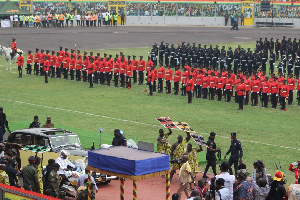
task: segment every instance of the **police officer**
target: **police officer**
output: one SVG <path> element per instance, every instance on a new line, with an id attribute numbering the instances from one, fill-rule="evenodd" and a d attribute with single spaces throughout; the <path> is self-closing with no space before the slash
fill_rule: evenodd
<path id="1" fill-rule="evenodd" d="M 217 175 L 216 170 L 216 157 L 215 153 L 218 152 L 222 151 L 221 150 L 220 148 L 216 148 L 216 143 L 214 141 L 216 133 L 212 132 L 210 134 L 209 140 L 207 142 L 207 152 L 206 157 L 207 163 L 203 176 L 203 178 L 209 178 L 206 176 L 207 170 L 208 172 L 209 167 L 213 167 L 212 168 L 214 175 Z"/>
<path id="2" fill-rule="evenodd" d="M 234 163 L 235 175 L 238 169 L 238 160 L 241 164 L 242 162 L 243 152 L 240 141 L 236 139 L 236 134 L 235 132 L 231 133 L 231 134 L 231 144 L 229 149 L 224 157 L 224 160 L 226 160 L 226 156 L 230 153 L 231 153 L 229 160 L 230 169 L 229 170 L 231 175 L 233 175 L 232 169 L 231 167 Z"/>

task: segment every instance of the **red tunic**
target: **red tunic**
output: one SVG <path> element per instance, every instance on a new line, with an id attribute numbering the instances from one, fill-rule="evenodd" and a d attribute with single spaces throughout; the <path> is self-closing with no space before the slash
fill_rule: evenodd
<path id="1" fill-rule="evenodd" d="M 19 56 L 17 60 L 18 67 L 19 66 L 23 66 L 24 60 L 23 56 Z"/>
<path id="2" fill-rule="evenodd" d="M 162 80 L 165 76 L 165 68 L 163 67 L 159 67 L 158 72 L 158 78 L 162 78 Z"/>
<path id="3" fill-rule="evenodd" d="M 271 89 L 271 87 L 269 81 L 265 81 L 262 85 L 262 93 L 270 93 Z"/>
<path id="4" fill-rule="evenodd" d="M 40 53 L 38 52 L 35 53 L 35 57 L 34 61 L 35 63 L 39 63 L 40 55 Z"/>
<path id="5" fill-rule="evenodd" d="M 175 70 L 174 77 L 174 82 L 180 82 L 181 78 L 181 71 L 177 70 L 176 72 Z"/>
<path id="6" fill-rule="evenodd" d="M 273 81 L 271 84 L 271 93 L 274 94 L 278 94 L 279 92 L 279 88 L 280 86 L 278 82 L 277 81 Z"/>
<path id="7" fill-rule="evenodd" d="M 186 91 L 194 91 L 194 81 L 192 79 L 188 79 L 190 80 L 187 80 Z"/>
<path id="8" fill-rule="evenodd" d="M 138 70 L 140 71 L 144 71 L 145 69 L 145 61 L 143 60 L 139 60 L 138 63 Z"/>
<path id="9" fill-rule="evenodd" d="M 289 89 L 288 85 L 283 85 L 281 86 L 280 95 L 282 97 L 288 97 L 289 95 Z"/>
<path id="10" fill-rule="evenodd" d="M 32 64 L 33 62 L 33 55 L 31 54 L 29 54 L 27 60 L 27 64 Z"/>
<path id="11" fill-rule="evenodd" d="M 173 71 L 170 69 L 169 68 L 166 72 L 166 81 L 171 81 L 173 76 Z"/>
<path id="12" fill-rule="evenodd" d="M 293 78 L 288 78 L 287 83 L 289 87 L 289 90 L 294 90 L 295 88 L 295 79 Z"/>

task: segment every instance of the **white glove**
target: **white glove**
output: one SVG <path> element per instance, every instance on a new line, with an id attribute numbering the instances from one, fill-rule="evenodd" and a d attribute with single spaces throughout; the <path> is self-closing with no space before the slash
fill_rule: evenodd
<path id="1" fill-rule="evenodd" d="M 118 75 L 118 73 L 115 74 Z"/>
<path id="2" fill-rule="evenodd" d="M 259 94 L 259 92 L 256 93 Z"/>
<path id="3" fill-rule="evenodd" d="M 190 92 L 193 94 L 193 91 Z"/>
<path id="4" fill-rule="evenodd" d="M 266 94 L 269 95 L 270 95 L 270 93 Z"/>
<path id="5" fill-rule="evenodd" d="M 107 72 L 104 71 L 103 73 L 105 74 Z"/>
<path id="6" fill-rule="evenodd" d="M 138 70 L 134 70 L 137 72 L 138 72 Z"/>
<path id="7" fill-rule="evenodd" d="M 108 73 L 111 74 L 111 72 Z"/>
<path id="8" fill-rule="evenodd" d="M 298 165 L 298 163 L 297 162 L 293 162 L 292 165 Z"/>
<path id="9" fill-rule="evenodd" d="M 92 77 L 94 77 L 94 74 L 92 74 Z"/>
<path id="10" fill-rule="evenodd" d="M 276 97 L 278 97 L 278 94 L 276 94 Z"/>
<path id="11" fill-rule="evenodd" d="M 226 89 L 223 90 L 226 91 Z"/>
<path id="12" fill-rule="evenodd" d="M 151 85 L 153 85 L 153 82 L 151 82 Z"/>
<path id="13" fill-rule="evenodd" d="M 209 87 L 208 85 L 207 89 L 211 88 Z"/>

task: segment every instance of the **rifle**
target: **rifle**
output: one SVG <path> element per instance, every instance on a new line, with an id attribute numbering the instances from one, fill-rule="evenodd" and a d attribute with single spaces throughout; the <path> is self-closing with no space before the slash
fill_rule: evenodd
<path id="1" fill-rule="evenodd" d="M 253 91 L 251 91 L 251 100 L 253 106 L 254 104 L 254 98 Z"/>

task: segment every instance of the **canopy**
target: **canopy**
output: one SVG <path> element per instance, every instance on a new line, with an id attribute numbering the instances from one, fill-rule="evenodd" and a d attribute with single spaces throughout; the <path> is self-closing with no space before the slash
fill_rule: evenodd
<path id="1" fill-rule="evenodd" d="M 29 15 L 30 13 L 26 11 L 25 11 L 20 8 L 14 3 L 9 0 L 5 0 L 7 1 L 1 5 L 0 8 L 0 17 L 13 15 L 17 14 L 18 15 Z"/>

